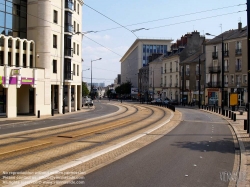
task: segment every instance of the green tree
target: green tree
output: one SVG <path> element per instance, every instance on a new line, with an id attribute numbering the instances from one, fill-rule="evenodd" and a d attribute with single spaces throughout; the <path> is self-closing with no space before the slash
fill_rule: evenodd
<path id="1" fill-rule="evenodd" d="M 82 96 L 86 96 L 89 95 L 89 91 L 87 87 L 86 83 L 82 82 Z"/>

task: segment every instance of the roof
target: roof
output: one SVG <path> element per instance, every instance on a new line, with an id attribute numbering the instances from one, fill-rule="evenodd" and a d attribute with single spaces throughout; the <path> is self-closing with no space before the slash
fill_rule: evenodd
<path id="1" fill-rule="evenodd" d="M 161 42 L 159 41 L 163 42 L 161 41 L 170 42 L 174 40 L 170 39 L 136 39 L 134 42 L 122 57 L 120 60 L 120 62 L 124 61 L 127 55 L 128 56 L 132 51 L 132 49 L 136 47 L 140 41 L 145 42 L 150 41 L 152 41 Z"/>
<path id="2" fill-rule="evenodd" d="M 205 53 L 201 53 L 203 52 L 200 50 L 199 51 L 190 56 L 183 61 L 179 63 L 182 63 L 180 64 L 185 63 L 189 63 L 198 62 L 199 60 L 199 55 L 200 57 L 200 61 L 205 61 Z"/>
<path id="3" fill-rule="evenodd" d="M 222 37 L 223 39 L 223 41 L 230 40 L 238 38 L 247 37 L 247 26 L 245 26 L 245 27 L 239 30 L 240 29 L 234 29 L 226 31 L 223 33 L 215 37 L 206 43 L 206 45 L 214 44 L 219 43 L 222 41 Z"/>

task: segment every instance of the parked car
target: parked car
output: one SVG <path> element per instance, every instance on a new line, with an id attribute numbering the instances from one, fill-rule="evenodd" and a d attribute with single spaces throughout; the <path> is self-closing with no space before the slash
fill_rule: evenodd
<path id="1" fill-rule="evenodd" d="M 210 97 L 209 100 L 209 104 L 213 105 L 215 105 L 213 104 L 218 105 L 218 98 L 216 97 Z"/>
<path id="2" fill-rule="evenodd" d="M 93 100 L 89 98 L 88 97 L 85 101 L 85 106 L 89 106 L 87 105 L 92 106 L 93 106 Z"/>
<path id="3" fill-rule="evenodd" d="M 162 104 L 162 99 L 158 98 L 159 99 L 155 99 L 151 101 L 151 104 Z"/>
<path id="4" fill-rule="evenodd" d="M 173 100 L 171 100 L 170 99 L 169 104 L 174 105 L 179 105 L 179 103 L 177 99 Z"/>
<path id="5" fill-rule="evenodd" d="M 167 105 L 168 103 L 169 105 L 170 100 L 169 99 L 165 99 L 163 102 L 163 104 Z"/>

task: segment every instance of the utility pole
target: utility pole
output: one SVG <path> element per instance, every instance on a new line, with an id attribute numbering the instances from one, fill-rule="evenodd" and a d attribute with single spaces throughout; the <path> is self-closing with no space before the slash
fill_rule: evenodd
<path id="1" fill-rule="evenodd" d="M 199 56 L 199 86 L 198 84 L 199 88 L 199 102 L 198 105 L 200 110 L 201 100 L 200 94 L 201 90 L 201 80 L 200 67 L 201 62 L 200 61 L 200 53 Z"/>
<path id="2" fill-rule="evenodd" d="M 222 93 L 222 104 L 221 102 L 222 115 L 226 114 L 225 113 L 224 106 L 224 98 L 225 100 L 224 91 L 224 47 L 223 34 L 222 37 L 222 86 L 221 84 L 222 91 L 221 89 Z"/>
<path id="3" fill-rule="evenodd" d="M 184 98 L 184 63 L 182 66 L 182 105 L 184 105 L 185 107 Z"/>
<path id="4" fill-rule="evenodd" d="M 247 26 L 248 30 L 247 33 L 248 31 L 247 40 L 247 46 L 248 54 L 247 52 L 248 60 L 248 78 L 247 76 L 248 88 L 247 90 L 248 96 L 247 100 L 248 104 L 247 124 L 248 123 L 247 133 L 249 133 L 250 125 L 250 90 L 249 92 L 250 84 L 250 57 L 249 59 L 250 51 L 250 27 L 249 29 L 250 23 L 250 12 L 249 14 L 250 8 L 250 0 L 247 0 Z"/>

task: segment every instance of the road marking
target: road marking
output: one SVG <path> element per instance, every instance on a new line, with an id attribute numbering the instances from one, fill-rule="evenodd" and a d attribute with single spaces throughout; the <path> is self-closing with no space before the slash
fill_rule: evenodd
<path id="1" fill-rule="evenodd" d="M 4 149 L 0 149 L 0 155 L 3 155 L 15 152 L 24 150 L 40 146 L 50 144 L 53 142 L 44 142 L 29 146 L 29 144 L 34 144 L 34 140 L 33 142 L 29 142 L 21 144 L 14 145 L 12 146 L 8 146 L 10 147 L 8 148 L 12 150 L 9 150 L 4 151 Z M 18 146 L 18 147 L 22 147 L 20 148 L 14 148 Z"/>
<path id="2" fill-rule="evenodd" d="M 111 129 L 111 128 L 120 126 L 129 123 L 127 122 L 131 122 L 131 120 L 125 120 L 127 121 L 122 121 L 112 122 L 111 125 L 102 125 L 101 128 L 96 129 L 96 127 L 93 127 L 89 129 L 84 129 L 79 131 L 79 130 L 63 134 L 56 136 L 59 137 L 70 138 L 74 138 L 79 136 L 88 135 L 86 134 L 91 134 L 101 131 Z M 93 130 L 94 129 L 96 130 Z"/>
<path id="3" fill-rule="evenodd" d="M 43 175 L 39 174 L 27 177 L 21 180 L 18 185 L 11 185 L 11 187 L 22 187 L 27 185 L 31 183 L 34 183 L 38 181 L 48 177 L 52 175 L 56 174 L 65 170 L 76 166 L 84 163 L 97 157 L 102 155 L 119 148 L 140 138 L 144 136 L 148 133 L 150 133 L 160 128 L 171 121 L 169 120 L 172 119 L 174 115 L 174 114 L 171 110 L 171 114 L 170 117 L 167 121 L 163 122 L 154 128 L 151 129 L 141 134 L 135 136 L 129 139 L 109 147 L 99 151 L 72 161 L 63 165 L 51 169 L 43 172 Z"/>

